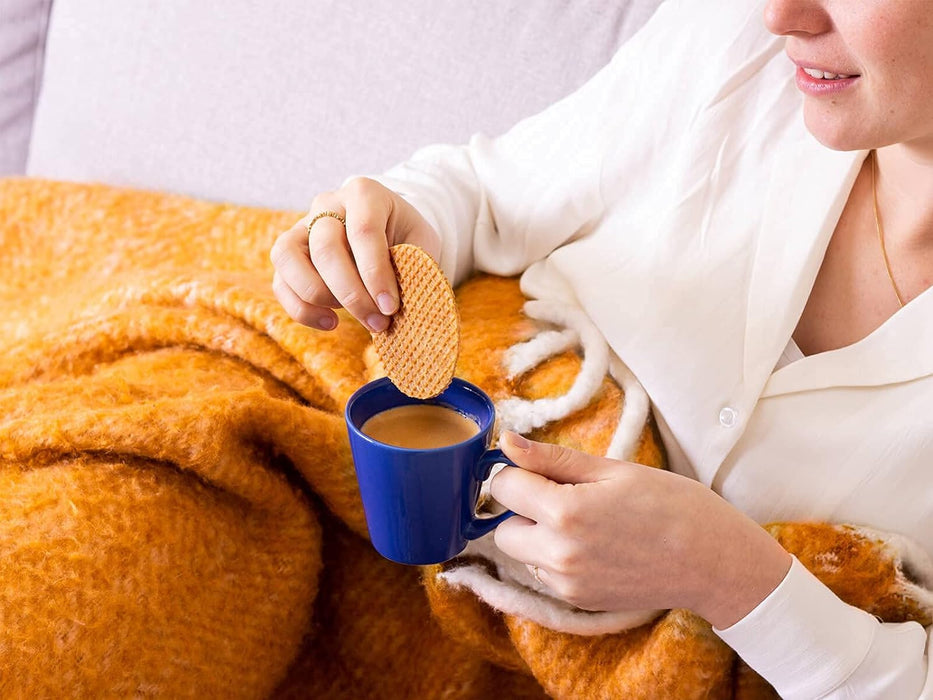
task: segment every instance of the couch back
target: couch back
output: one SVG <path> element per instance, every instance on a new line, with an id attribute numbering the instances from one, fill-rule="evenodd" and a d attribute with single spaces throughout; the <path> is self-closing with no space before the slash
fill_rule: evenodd
<path id="1" fill-rule="evenodd" d="M 323 0 L 268 3 L 257 0 L 53 0 L 45 40 L 45 52 L 25 171 L 36 176 L 93 181 L 186 193 L 210 199 L 303 210 L 315 192 L 337 186 L 347 175 L 380 172 L 429 142 L 464 142 L 474 132 L 497 133 L 573 90 L 607 62 L 618 46 L 649 17 L 661 0 L 408 0 L 394 4 L 369 0 Z M 0 5 L 42 8 L 49 0 L 0 0 Z"/>
<path id="2" fill-rule="evenodd" d="M 40 83 L 48 16 L 52 0 L 0 0 L 0 175 L 24 173 L 32 123 Z"/>

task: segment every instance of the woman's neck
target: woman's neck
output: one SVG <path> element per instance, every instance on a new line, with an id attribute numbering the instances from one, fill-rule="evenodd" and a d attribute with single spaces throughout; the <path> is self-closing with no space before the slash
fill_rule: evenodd
<path id="1" fill-rule="evenodd" d="M 933 249 L 933 147 L 926 148 L 909 144 L 897 144 L 877 150 L 877 197 L 887 245 L 896 247 L 906 251 L 921 249 Z"/>

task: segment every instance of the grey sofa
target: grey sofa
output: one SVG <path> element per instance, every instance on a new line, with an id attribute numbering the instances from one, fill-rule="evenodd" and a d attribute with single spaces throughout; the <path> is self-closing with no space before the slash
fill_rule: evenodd
<path id="1" fill-rule="evenodd" d="M 427 143 L 463 141 L 474 132 L 496 133 L 575 89 L 610 58 L 617 46 L 647 19 L 661 0 L 411 0 L 395 3 L 355 0 L 268 3 L 257 0 L 53 0 L 0 0 L 0 175 L 22 174 L 180 192 L 210 199 L 303 210 L 315 192 L 338 185 L 347 175 L 379 172 Z"/>

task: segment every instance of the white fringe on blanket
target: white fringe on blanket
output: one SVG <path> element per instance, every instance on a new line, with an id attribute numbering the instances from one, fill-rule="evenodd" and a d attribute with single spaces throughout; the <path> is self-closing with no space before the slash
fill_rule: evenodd
<path id="1" fill-rule="evenodd" d="M 896 579 L 898 586 L 906 595 L 916 601 L 929 617 L 933 617 L 933 559 L 924 548 L 909 538 L 899 534 L 886 532 L 866 527 L 853 527 L 855 531 L 870 540 L 882 543 L 884 549 L 895 563 Z"/>
<path id="2" fill-rule="evenodd" d="M 628 368 L 611 352 L 601 334 L 581 310 L 562 302 L 536 300 L 527 302 L 524 307 L 525 314 L 534 319 L 562 326 L 563 330 L 544 330 L 531 339 L 510 348 L 505 358 L 507 376 L 511 379 L 528 371 L 550 357 L 576 347 L 581 347 L 583 358 L 581 369 L 570 390 L 564 396 L 531 400 L 513 397 L 499 401 L 496 405 L 501 428 L 524 434 L 583 409 L 593 398 L 608 372 L 624 391 L 624 402 L 619 423 L 606 454 L 610 458 L 627 459 L 633 454 L 646 421 L 650 405 L 646 392 Z"/>

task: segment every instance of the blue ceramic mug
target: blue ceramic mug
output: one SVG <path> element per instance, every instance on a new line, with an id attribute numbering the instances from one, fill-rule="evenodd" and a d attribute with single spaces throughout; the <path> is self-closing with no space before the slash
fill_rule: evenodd
<path id="1" fill-rule="evenodd" d="M 490 517 L 478 517 L 475 512 L 481 485 L 496 463 L 513 465 L 500 451 L 488 449 L 495 417 L 494 405 L 488 396 L 474 385 L 456 378 L 446 390 L 433 400 L 419 400 L 404 395 L 386 377 L 366 384 L 349 399 L 345 412 L 351 448 L 371 541 L 377 551 L 385 557 L 399 563 L 424 565 L 446 561 L 462 552 L 468 541 L 488 533 L 514 513 L 509 511 Z M 463 442 L 430 449 L 403 448 L 377 441 L 362 432 L 361 427 L 374 415 L 395 407 L 428 403 L 451 408 L 473 420 L 479 428 L 478 433 Z"/>

